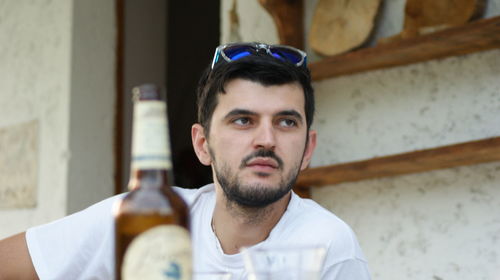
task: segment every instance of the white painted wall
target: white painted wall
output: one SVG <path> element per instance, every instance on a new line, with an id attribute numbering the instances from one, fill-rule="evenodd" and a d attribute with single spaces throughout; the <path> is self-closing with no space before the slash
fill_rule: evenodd
<path id="1" fill-rule="evenodd" d="M 455 279 L 500 279 L 500 166 L 500 162 L 491 163 L 374 180 L 369 180 L 313 189 L 313 198 L 349 223 L 357 234 L 370 265 L 374 279 L 430 279 L 434 280 Z M 485 138 L 500 135 L 500 49 L 479 53 L 358 74 L 316 82 L 317 113 L 314 127 L 319 133 L 319 142 L 312 165 L 317 166 L 364 159 Z M 250 41 L 278 42 L 276 29 L 270 16 L 255 1 L 237 0 L 239 28 L 230 27 L 228 14 L 234 0 L 223 0 L 221 12 L 222 20 L 222 42 L 227 42 L 234 38 Z M 403 16 L 404 0 L 387 0 L 382 7 L 380 20 L 374 33 L 374 40 L 400 32 Z M 486 17 L 500 15 L 500 0 L 487 1 Z M 317 0 L 306 1 L 305 26 L 308 31 Z M 307 48 L 311 60 L 321 59 Z"/>
<path id="2" fill-rule="evenodd" d="M 2 110 L 0 128 L 5 133 L 31 122 L 37 123 L 35 146 L 30 152 L 38 155 L 36 165 L 37 169 L 34 190 L 36 198 L 35 206 L 20 208 L 0 208 L 0 238 L 22 231 L 31 226 L 51 221 L 113 193 L 112 152 L 114 96 L 115 92 L 114 61 L 115 32 L 114 27 L 114 0 L 72 1 L 61 0 L 45 1 L 22 1 L 0 0 L 0 79 L 2 87 L 0 91 L 0 106 Z M 0 146 L 0 159 L 5 152 L 17 143 Z M 0 184 L 6 184 L 6 178 L 0 178 Z"/>
<path id="3" fill-rule="evenodd" d="M 343 184 L 314 190 L 313 198 L 339 215 L 353 226 L 368 258 L 375 279 L 498 279 L 500 263 L 500 217 L 497 213 L 500 205 L 500 162 L 397 177 Z M 349 161 L 484 138 L 500 135 L 500 82 L 497 77 L 500 72 L 500 51 L 495 50 L 477 54 L 339 78 L 317 83 L 318 97 L 318 111 L 316 127 L 321 134 L 314 166 Z"/>

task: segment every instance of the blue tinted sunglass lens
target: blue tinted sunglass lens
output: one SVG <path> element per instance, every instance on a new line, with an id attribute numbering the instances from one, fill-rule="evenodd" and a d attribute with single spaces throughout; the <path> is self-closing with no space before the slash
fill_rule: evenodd
<path id="1" fill-rule="evenodd" d="M 251 54 L 251 53 L 247 51 L 243 51 L 245 52 L 238 53 L 231 56 L 229 57 L 233 60 L 237 60 L 241 58 L 245 57 Z"/>
<path id="2" fill-rule="evenodd" d="M 301 54 L 292 50 L 280 48 L 272 48 L 271 51 L 272 55 L 277 58 L 280 59 L 286 60 L 295 64 L 301 62 L 303 58 Z"/>
<path id="3" fill-rule="evenodd" d="M 228 47 L 223 50 L 225 55 L 230 59 L 233 60 L 237 60 L 252 54 L 253 53 L 254 53 L 250 47 L 246 46 L 236 46 L 232 47 Z"/>

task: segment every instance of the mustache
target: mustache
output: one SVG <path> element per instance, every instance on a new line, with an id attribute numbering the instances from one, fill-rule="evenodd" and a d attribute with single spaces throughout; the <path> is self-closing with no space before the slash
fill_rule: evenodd
<path id="1" fill-rule="evenodd" d="M 265 158 L 271 158 L 275 160 L 278 164 L 278 169 L 282 169 L 283 164 L 283 160 L 274 153 L 274 151 L 265 149 L 260 149 L 245 157 L 242 161 L 240 165 L 240 168 L 244 168 L 248 163 L 251 160 L 258 157 Z"/>

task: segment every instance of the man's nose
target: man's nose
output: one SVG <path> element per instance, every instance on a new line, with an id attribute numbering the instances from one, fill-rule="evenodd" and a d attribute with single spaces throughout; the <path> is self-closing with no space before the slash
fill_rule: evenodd
<path id="1" fill-rule="evenodd" d="M 254 144 L 255 148 L 263 148 L 272 150 L 275 148 L 276 144 L 276 132 L 272 124 L 261 124 L 257 130 L 256 129 L 256 134 L 254 137 Z"/>

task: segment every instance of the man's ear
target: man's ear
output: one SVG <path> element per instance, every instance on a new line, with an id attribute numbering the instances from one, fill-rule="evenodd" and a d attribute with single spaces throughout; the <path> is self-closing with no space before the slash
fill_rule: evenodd
<path id="1" fill-rule="evenodd" d="M 208 144 L 204 129 L 200 124 L 197 123 L 193 125 L 191 130 L 192 142 L 194 150 L 199 160 L 202 164 L 207 166 L 211 165 L 212 160 L 210 154 L 208 150 Z"/>
<path id="2" fill-rule="evenodd" d="M 316 146 L 317 140 L 317 132 L 314 130 L 309 130 L 308 133 L 309 133 L 309 137 L 305 148 L 303 159 L 301 167 L 301 171 L 308 167 L 309 164 Z"/>

